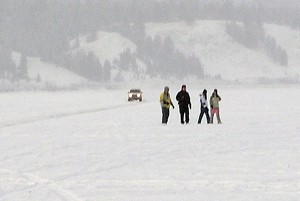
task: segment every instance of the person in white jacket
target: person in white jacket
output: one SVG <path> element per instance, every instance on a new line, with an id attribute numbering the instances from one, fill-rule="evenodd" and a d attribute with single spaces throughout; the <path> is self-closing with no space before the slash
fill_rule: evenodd
<path id="1" fill-rule="evenodd" d="M 207 91 L 205 88 L 202 93 L 201 95 L 200 93 L 200 102 L 201 108 L 200 112 L 201 110 L 198 120 L 198 124 L 202 124 L 201 123 L 204 113 L 206 116 L 207 122 L 209 125 L 210 121 L 209 110 L 208 106 L 207 95 Z"/>

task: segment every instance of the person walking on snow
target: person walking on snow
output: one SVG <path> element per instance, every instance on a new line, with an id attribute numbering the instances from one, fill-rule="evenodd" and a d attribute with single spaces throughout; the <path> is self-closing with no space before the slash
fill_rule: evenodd
<path id="1" fill-rule="evenodd" d="M 186 90 L 186 85 L 182 85 L 181 92 L 180 90 L 176 96 L 176 100 L 178 101 L 179 106 L 180 116 L 181 124 L 187 123 L 188 125 L 189 121 L 189 109 L 191 109 L 191 105 L 189 93 Z M 184 119 L 184 115 L 185 117 L 185 122 Z"/>
<path id="2" fill-rule="evenodd" d="M 221 124 L 222 123 L 220 118 L 219 103 L 221 100 L 221 98 L 218 94 L 217 89 L 214 89 L 214 91 L 211 97 L 210 98 L 211 114 L 210 124 L 211 123 L 213 123 L 214 114 L 218 115 L 217 116 L 218 124 Z"/>
<path id="3" fill-rule="evenodd" d="M 169 109 L 171 104 L 174 110 L 174 106 L 171 100 L 169 92 L 169 87 L 166 86 L 163 93 L 161 93 L 160 98 L 160 102 L 162 110 L 162 122 L 163 124 L 167 124 L 169 116 Z"/>
<path id="4" fill-rule="evenodd" d="M 207 95 L 207 91 L 205 88 L 202 93 L 201 95 L 200 93 L 200 100 L 201 110 L 198 120 L 198 124 L 202 124 L 201 123 L 204 113 L 206 116 L 207 121 L 208 125 L 210 123 L 210 119 L 208 106 Z"/>

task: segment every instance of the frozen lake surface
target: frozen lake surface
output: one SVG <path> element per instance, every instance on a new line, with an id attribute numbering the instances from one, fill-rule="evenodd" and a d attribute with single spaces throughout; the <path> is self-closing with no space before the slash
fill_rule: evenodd
<path id="1" fill-rule="evenodd" d="M 187 89 L 192 99 L 191 121 L 189 125 L 180 125 L 178 105 L 171 111 L 168 125 L 161 125 L 161 111 L 159 103 L 159 96 L 163 89 L 144 88 L 144 102 L 127 102 L 127 90 L 87 90 L 67 92 L 17 92 L 0 94 L 1 105 L 0 134 L 0 201 L 7 201 L 156 201 L 160 200 L 169 201 L 203 201 L 297 201 L 300 197 L 300 106 L 300 87 L 291 86 L 289 87 L 228 87 L 220 88 L 219 93 L 222 98 L 221 105 L 221 117 L 224 124 L 218 125 L 197 124 L 199 112 L 199 94 L 203 89 Z M 177 89 L 171 87 L 170 92 L 174 103 Z M 209 96 L 213 89 L 208 89 Z"/>

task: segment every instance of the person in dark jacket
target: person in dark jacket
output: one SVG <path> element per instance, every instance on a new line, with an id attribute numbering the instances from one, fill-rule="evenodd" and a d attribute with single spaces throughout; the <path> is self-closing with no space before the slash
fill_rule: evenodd
<path id="1" fill-rule="evenodd" d="M 189 94 L 186 90 L 186 85 L 182 85 L 181 91 L 176 95 L 176 99 L 178 102 L 180 114 L 180 119 L 182 124 L 187 123 L 188 125 L 189 121 L 189 109 L 191 109 L 191 103 Z M 184 115 L 185 117 L 185 122 L 184 119 Z"/>
<path id="2" fill-rule="evenodd" d="M 198 124 L 202 124 L 201 123 L 204 113 L 206 116 L 207 121 L 208 125 L 210 123 L 210 119 L 208 106 L 207 95 L 207 91 L 205 88 L 202 93 L 201 95 L 200 93 L 200 100 L 201 110 L 198 121 Z"/>

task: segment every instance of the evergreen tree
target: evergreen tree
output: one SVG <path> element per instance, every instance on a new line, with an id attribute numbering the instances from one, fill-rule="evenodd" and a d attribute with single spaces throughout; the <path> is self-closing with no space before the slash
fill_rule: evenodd
<path id="1" fill-rule="evenodd" d="M 23 78 L 27 79 L 28 78 L 28 74 L 27 59 L 26 55 L 22 54 L 20 59 L 20 63 L 18 69 L 18 76 L 19 78 Z"/>
<path id="2" fill-rule="evenodd" d="M 11 54 L 12 54 L 11 50 L 8 49 L 0 46 L 0 77 L 10 79 L 15 79 L 16 70 L 16 66 L 13 60 L 12 59 Z"/>
<path id="3" fill-rule="evenodd" d="M 102 81 L 103 73 L 102 66 L 98 59 L 95 55 L 94 53 L 90 52 L 89 53 L 85 59 L 86 70 L 85 73 L 87 78 L 94 81 Z"/>
<path id="4" fill-rule="evenodd" d="M 137 66 L 135 57 L 133 53 L 132 53 L 130 48 L 127 48 L 125 52 L 120 53 L 119 60 L 119 64 L 118 64 L 121 70 L 125 71 L 132 70 L 136 70 Z"/>
<path id="5" fill-rule="evenodd" d="M 41 77 L 39 73 L 38 74 L 36 78 L 36 82 L 39 83 L 41 82 Z"/>
<path id="6" fill-rule="evenodd" d="M 204 70 L 201 63 L 199 58 L 194 55 L 196 54 L 193 54 L 193 55 L 187 58 L 188 62 L 188 67 L 190 68 L 191 74 L 192 75 L 194 75 L 199 78 L 203 78 L 204 76 Z"/>
<path id="7" fill-rule="evenodd" d="M 107 60 L 105 60 L 103 67 L 103 81 L 106 82 L 110 81 L 111 79 L 111 73 L 112 67 L 111 63 Z"/>
<path id="8" fill-rule="evenodd" d="M 278 63 L 282 66 L 287 66 L 288 64 L 288 56 L 285 50 L 280 46 L 277 47 L 278 59 Z"/>

